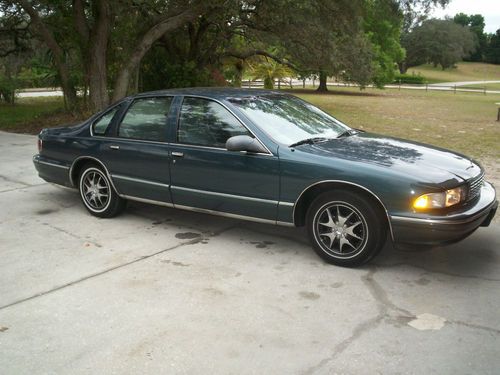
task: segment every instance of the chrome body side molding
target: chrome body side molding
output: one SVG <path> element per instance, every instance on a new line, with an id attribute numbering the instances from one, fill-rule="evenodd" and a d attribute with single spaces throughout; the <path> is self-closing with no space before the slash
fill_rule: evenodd
<path id="1" fill-rule="evenodd" d="M 209 195 L 224 197 L 244 200 L 272 204 L 278 204 L 279 202 L 274 200 L 270 200 L 259 198 L 250 197 L 217 192 L 207 191 L 195 189 L 182 187 L 171 185 L 171 189 L 191 192 Z"/>
<path id="2" fill-rule="evenodd" d="M 153 204 L 166 207 L 185 210 L 189 211 L 209 214 L 236 219 L 238 219 L 255 222 L 285 226 L 294 227 L 294 223 L 285 222 L 265 219 L 254 217 L 241 215 L 206 209 L 194 207 L 180 205 L 176 205 L 172 203 L 158 201 L 141 198 L 127 195 L 120 194 L 119 196 L 126 199 L 143 203 Z"/>
<path id="3" fill-rule="evenodd" d="M 170 208 L 174 208 L 174 207 L 173 203 L 158 201 L 142 198 L 126 195 L 122 194 L 119 194 L 120 197 L 124 199 L 135 201 L 143 203 L 151 204 L 168 207 Z"/>
<path id="4" fill-rule="evenodd" d="M 169 188 L 171 186 L 168 184 L 166 184 L 143 179 L 130 177 L 126 176 L 113 174 L 111 177 L 122 180 L 140 183 L 146 184 L 163 187 L 165 188 Z"/>
<path id="5" fill-rule="evenodd" d="M 40 160 L 39 156 L 38 155 L 34 155 L 36 156 L 33 156 L 33 162 L 53 167 L 69 170 L 70 168 L 71 167 L 67 166 L 59 164 L 49 162 Z"/>

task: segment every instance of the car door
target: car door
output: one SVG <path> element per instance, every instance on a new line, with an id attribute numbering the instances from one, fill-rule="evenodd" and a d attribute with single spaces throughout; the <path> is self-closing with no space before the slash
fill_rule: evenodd
<path id="1" fill-rule="evenodd" d="M 135 98 L 115 126 L 112 137 L 108 137 L 101 144 L 101 152 L 102 158 L 108 168 L 114 183 L 119 193 L 129 198 L 137 198 L 148 201 L 171 203 L 169 163 L 169 147 L 167 142 L 168 118 L 173 98 L 172 96 Z"/>
<path id="2" fill-rule="evenodd" d="M 184 96 L 178 116 L 176 140 L 171 145 L 172 160 L 171 169 L 171 192 L 175 207 L 206 210 L 276 221 L 277 208 L 279 197 L 279 167 L 278 158 L 270 152 L 261 154 L 227 151 L 224 145 L 229 137 L 237 135 L 245 135 L 254 136 L 243 123 L 221 103 L 207 98 Z"/>

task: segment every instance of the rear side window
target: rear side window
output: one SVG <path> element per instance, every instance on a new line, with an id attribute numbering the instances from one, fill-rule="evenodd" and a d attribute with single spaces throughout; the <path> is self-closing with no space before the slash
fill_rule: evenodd
<path id="1" fill-rule="evenodd" d="M 119 137 L 143 140 L 160 141 L 165 141 L 166 137 L 167 116 L 172 102 L 173 97 L 158 97 L 154 98 L 143 98 L 135 100 L 128 109 L 119 127 L 118 132 Z"/>
<path id="2" fill-rule="evenodd" d="M 94 122 L 93 127 L 93 134 L 96 135 L 102 136 L 106 135 L 109 127 L 115 115 L 119 110 L 121 107 L 121 105 L 118 105 L 112 109 L 101 116 L 98 120 Z"/>
<path id="3" fill-rule="evenodd" d="M 220 148 L 225 148 L 226 141 L 232 136 L 241 135 L 247 135 L 252 136 L 246 128 L 225 108 L 220 104 L 214 101 L 201 98 L 187 97 L 183 101 L 179 123 L 178 134 L 178 143 L 197 145 Z"/>

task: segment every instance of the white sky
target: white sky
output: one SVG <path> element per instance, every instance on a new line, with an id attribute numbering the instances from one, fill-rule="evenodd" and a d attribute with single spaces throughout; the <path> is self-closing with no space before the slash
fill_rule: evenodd
<path id="1" fill-rule="evenodd" d="M 485 19 L 485 32 L 494 33 L 500 28 L 500 0 L 451 0 L 449 4 L 445 9 L 441 9 L 441 7 L 437 7 L 431 14 L 432 17 L 441 18 L 448 16 L 452 17 L 456 14 L 461 12 L 469 15 L 474 14 L 481 14 Z"/>

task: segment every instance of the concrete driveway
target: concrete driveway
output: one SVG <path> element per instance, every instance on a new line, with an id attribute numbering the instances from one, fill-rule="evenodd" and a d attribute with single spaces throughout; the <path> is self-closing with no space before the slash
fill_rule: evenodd
<path id="1" fill-rule="evenodd" d="M 372 374 L 377 373 L 432 374 L 498 374 L 500 365 L 500 226 L 482 228 L 461 244 L 422 252 L 399 252 L 387 246 L 373 264 L 360 269 L 344 269 L 324 264 L 311 250 L 301 230 L 275 227 L 132 203 L 124 215 L 112 220 L 100 220 L 90 216 L 81 205 L 76 192 L 46 184 L 36 176 L 30 157 L 36 152 L 35 137 L 0 133 L 0 373 L 5 374 L 66 373 L 87 374 L 115 373 L 268 374 Z"/>

